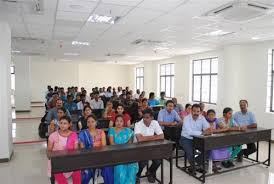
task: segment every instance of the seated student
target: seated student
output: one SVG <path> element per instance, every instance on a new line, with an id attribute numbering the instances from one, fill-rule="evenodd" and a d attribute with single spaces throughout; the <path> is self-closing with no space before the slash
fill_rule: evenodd
<path id="1" fill-rule="evenodd" d="M 224 161 L 230 159 L 231 154 L 228 148 L 219 148 L 221 149 L 211 150 L 210 152 L 210 156 L 211 160 L 215 161 L 214 165 L 213 166 L 213 171 L 216 172 L 222 168 L 220 168 L 217 166 L 217 162 L 222 161 Z M 216 112 L 212 109 L 211 109 L 207 111 L 206 121 L 207 120 L 211 128 L 213 133 L 220 133 L 227 132 L 230 130 L 228 129 L 219 129 L 218 126 L 218 122 L 216 116 Z"/>
<path id="2" fill-rule="evenodd" d="M 54 132 L 58 130 L 59 128 L 61 118 L 65 116 L 66 114 L 66 109 L 63 107 L 59 108 L 57 110 L 57 119 L 53 119 L 50 123 L 48 131 L 48 135 L 49 135 Z"/>
<path id="3" fill-rule="evenodd" d="M 83 130 L 88 128 L 87 125 L 87 117 L 91 115 L 92 114 L 92 110 L 90 106 L 85 106 L 83 110 L 83 114 L 82 116 L 79 120 L 77 126 L 77 130 L 80 131 L 78 130 Z"/>
<path id="4" fill-rule="evenodd" d="M 60 119 L 60 129 L 51 134 L 48 141 L 48 151 L 53 151 L 70 150 L 74 150 L 78 149 L 78 137 L 76 133 L 70 130 L 71 122 L 70 118 L 67 116 L 65 116 Z M 72 172 L 66 173 L 62 173 L 54 174 L 55 179 L 58 184 L 68 184 L 67 178 L 72 177 L 73 184 L 81 184 L 81 175 L 80 171 L 74 171 Z M 49 160 L 48 165 L 48 173 L 50 177 L 51 171 L 51 165 Z"/>
<path id="5" fill-rule="evenodd" d="M 46 105 L 47 105 L 47 109 L 51 109 L 57 106 L 56 105 L 57 100 L 59 100 L 59 98 L 58 93 L 54 92 L 53 94 L 52 92 L 52 97 L 50 98 Z"/>
<path id="6" fill-rule="evenodd" d="M 99 98 L 99 92 L 94 92 L 94 98 L 95 99 L 91 100 L 90 104 L 92 109 L 104 109 L 104 105 L 103 101 Z"/>
<path id="7" fill-rule="evenodd" d="M 117 107 L 115 114 L 116 113 L 115 117 L 111 119 L 109 126 L 109 127 L 113 127 L 115 122 L 116 116 L 121 115 L 123 118 L 124 125 L 122 126 L 126 127 L 130 127 L 131 125 L 131 118 L 128 113 L 127 114 L 124 110 L 124 106 L 121 104 L 120 103 Z"/>
<path id="8" fill-rule="evenodd" d="M 201 108 L 199 104 L 194 104 L 192 107 L 192 111 L 189 115 L 184 118 L 184 121 L 181 134 L 180 144 L 184 150 L 187 158 L 192 168 L 188 171 L 193 172 L 194 163 L 197 162 L 199 166 L 200 164 L 201 166 L 202 162 L 203 155 L 201 154 L 196 157 L 195 156 L 195 160 L 193 160 L 193 136 L 198 135 L 208 135 L 212 134 L 212 129 L 211 129 L 209 124 L 204 117 L 200 114 L 201 110 Z M 203 171 L 199 167 L 197 171 Z"/>
<path id="9" fill-rule="evenodd" d="M 134 133 L 138 142 L 154 141 L 158 140 L 162 140 L 164 139 L 164 135 L 162 130 L 159 124 L 156 120 L 153 120 L 154 116 L 153 115 L 153 111 L 150 109 L 145 109 L 143 113 L 143 119 L 137 123 L 135 125 Z M 161 160 L 152 160 L 152 164 L 148 170 L 147 172 L 148 178 L 149 183 L 154 183 L 155 181 L 156 176 L 156 172 L 159 167 L 161 163 Z M 139 170 L 137 174 L 137 178 L 136 183 L 140 183 L 140 179 L 139 179 L 142 173 L 143 169 L 148 163 L 148 161 L 142 161 L 140 162 L 139 163 Z"/>
<path id="10" fill-rule="evenodd" d="M 76 104 L 81 101 L 81 94 L 78 94 L 74 93 L 76 94 L 75 98 L 74 103 L 76 103 Z"/>
<path id="11" fill-rule="evenodd" d="M 134 135 L 133 131 L 131 129 L 124 127 L 125 121 L 124 123 L 124 119 L 122 115 L 117 115 L 115 119 L 115 127 L 109 129 L 109 134 L 108 132 L 109 140 L 111 145 L 120 144 L 128 144 L 132 143 L 132 142 Z M 136 180 L 136 175 L 138 171 L 138 164 L 136 163 L 130 163 L 132 164 L 127 164 L 114 166 L 114 184 L 135 184 Z"/>
<path id="12" fill-rule="evenodd" d="M 63 101 L 60 99 L 58 99 L 56 103 L 56 107 L 53 108 L 49 110 L 48 109 L 48 113 L 45 119 L 46 123 L 48 123 L 49 124 L 52 120 L 57 119 L 58 119 L 58 113 L 57 109 L 62 108 L 63 106 Z M 70 113 L 66 108 L 66 115 L 70 117 L 71 117 Z"/>
<path id="13" fill-rule="evenodd" d="M 135 100 L 139 99 L 140 95 L 140 90 L 138 88 L 136 91 L 136 94 L 133 95 L 133 99 Z"/>
<path id="14" fill-rule="evenodd" d="M 109 86 L 107 89 L 106 93 L 105 91 L 105 96 L 106 98 L 110 98 L 114 95 L 113 94 L 111 91 L 112 88 Z"/>
<path id="15" fill-rule="evenodd" d="M 79 140 L 80 148 L 85 149 L 90 149 L 94 147 L 101 147 L 106 146 L 106 136 L 104 131 L 96 128 L 97 124 L 95 115 L 90 114 L 87 118 L 87 123 L 88 129 L 82 130 L 79 135 Z M 102 168 L 102 174 L 101 172 L 105 184 L 113 184 L 113 168 L 111 167 L 106 167 Z M 91 178 L 94 177 L 94 173 L 92 169 L 86 169 L 81 172 L 82 176 L 82 184 L 89 184 Z"/>
<path id="16" fill-rule="evenodd" d="M 181 111 L 182 113 L 183 110 L 183 106 L 181 104 L 177 103 L 177 99 L 176 98 L 172 98 L 172 100 L 174 103 L 174 109 L 179 115 Z"/>
<path id="17" fill-rule="evenodd" d="M 114 110 L 113 109 L 113 103 L 110 101 L 109 100 L 106 104 L 106 107 L 103 114 L 103 118 L 106 119 L 110 120 L 114 119 L 116 115 Z"/>
<path id="18" fill-rule="evenodd" d="M 240 126 L 250 128 L 257 128 L 257 124 L 255 116 L 253 112 L 248 111 L 248 101 L 246 100 L 240 100 L 239 104 L 240 106 L 241 111 L 237 112 L 234 114 L 233 118 Z M 256 152 L 256 146 L 254 143 L 251 143 L 247 144 L 247 149 L 242 149 L 238 156 L 238 160 L 240 163 L 243 159 L 243 155 L 247 157 L 249 155 L 255 152 Z"/>
<path id="19" fill-rule="evenodd" d="M 131 106 L 132 105 L 134 101 L 132 99 L 132 94 L 129 92 L 126 93 L 126 98 L 123 104 L 126 106 Z"/>
<path id="20" fill-rule="evenodd" d="M 204 110 L 205 108 L 205 104 L 201 102 L 200 104 L 201 108 L 201 113 L 205 118 L 206 116 L 206 111 Z"/>
<path id="21" fill-rule="evenodd" d="M 138 117 L 141 118 L 143 117 L 143 111 L 147 109 L 151 109 L 152 108 L 148 106 L 148 101 L 145 97 L 144 99 L 142 99 L 140 106 L 139 104 L 138 113 Z"/>
<path id="22" fill-rule="evenodd" d="M 84 104 L 86 101 L 86 96 L 83 94 L 80 95 L 81 101 L 77 103 L 77 109 L 79 110 L 83 110 L 84 106 Z"/>
<path id="23" fill-rule="evenodd" d="M 220 129 L 224 129 L 230 131 L 244 131 L 245 129 L 245 127 L 240 127 L 234 120 L 232 116 L 233 112 L 233 110 L 229 107 L 225 107 L 223 111 L 223 117 L 218 119 L 218 127 L 219 125 Z M 239 146 L 235 146 L 231 147 L 228 148 L 230 152 L 231 155 L 229 160 L 222 162 L 222 165 L 226 168 L 232 167 L 235 166 L 233 163 L 234 158 L 240 153 L 241 149 L 242 146 L 240 144 Z"/>
<path id="24" fill-rule="evenodd" d="M 155 94 L 152 92 L 149 94 L 148 105 L 151 107 L 159 105 L 159 101 L 155 99 Z"/>
<path id="25" fill-rule="evenodd" d="M 165 92 L 161 92 L 160 94 L 159 105 L 164 106 L 165 106 L 166 102 L 165 95 L 166 97 Z"/>
<path id="26" fill-rule="evenodd" d="M 72 111 L 77 110 L 77 104 L 73 102 L 73 96 L 69 95 L 67 97 L 67 101 L 64 106 L 67 110 L 71 112 Z"/>
<path id="27" fill-rule="evenodd" d="M 192 105 L 188 103 L 188 104 L 185 105 L 185 110 L 180 112 L 179 114 L 181 118 L 181 119 L 185 119 L 183 118 L 189 115 L 190 114 L 191 114 L 192 109 Z"/>

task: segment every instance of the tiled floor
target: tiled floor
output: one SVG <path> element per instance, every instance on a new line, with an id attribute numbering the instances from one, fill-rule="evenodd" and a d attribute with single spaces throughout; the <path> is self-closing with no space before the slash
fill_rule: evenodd
<path id="1" fill-rule="evenodd" d="M 49 180 L 47 176 L 47 168 L 46 147 L 46 143 L 38 143 L 34 144 L 26 144 L 14 145 L 14 156 L 9 163 L 0 163 L 0 172 L 1 184 L 48 184 Z M 274 167 L 272 163 L 272 167 L 268 168 L 261 166 L 256 166 L 243 169 L 207 178 L 206 184 L 232 184 L 236 183 L 245 184 L 274 184 Z M 37 134 L 37 130 L 40 120 L 34 119 L 26 119 L 22 120 L 16 120 L 14 123 L 14 139 L 16 142 L 41 140 L 40 139 Z M 200 184 L 200 182 L 177 169 L 174 163 L 174 172 L 173 176 L 174 180 L 173 184 Z M 260 143 L 260 157 L 265 159 L 267 152 L 267 143 Z M 169 179 L 169 162 L 164 162 L 165 183 L 168 183 Z M 24 117 L 35 117 L 42 114 L 35 110 L 32 112 L 34 113 L 24 114 Z M 148 184 L 147 179 L 142 179 L 140 183 Z M 274 153 L 274 145 L 271 152 Z M 181 160 L 179 164 L 184 164 Z M 272 160 L 274 159 L 273 155 L 272 153 Z"/>

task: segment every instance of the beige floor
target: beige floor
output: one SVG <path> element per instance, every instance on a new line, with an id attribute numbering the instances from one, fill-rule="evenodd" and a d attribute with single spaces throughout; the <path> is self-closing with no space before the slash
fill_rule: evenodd
<path id="1" fill-rule="evenodd" d="M 45 184 L 49 183 L 47 176 L 47 168 L 46 147 L 46 143 L 37 143 L 33 144 L 18 144 L 14 145 L 14 156 L 9 163 L 0 163 L 0 172 L 1 184 Z M 274 184 L 274 166 L 273 165 L 269 168 L 261 166 L 256 166 L 243 169 L 207 178 L 206 184 L 232 184 L 236 183 L 243 184 Z M 14 141 L 16 142 L 35 141 L 42 140 L 38 137 L 37 130 L 40 120 L 41 119 L 18 119 L 14 120 L 13 127 Z M 199 184 L 200 182 L 177 169 L 174 164 L 174 184 Z M 32 113 L 23 113 L 17 114 L 17 118 L 31 118 L 41 116 L 43 113 L 43 108 L 34 107 Z M 267 143 L 260 143 L 260 158 L 265 158 L 267 153 Z M 165 172 L 165 183 L 168 183 L 169 179 L 169 163 L 165 162 L 164 166 Z M 140 183 L 147 184 L 148 182 L 143 178 Z M 274 153 L 274 145 L 271 152 Z M 179 162 L 183 165 L 183 160 Z M 272 160 L 274 159 L 273 154 L 272 155 Z"/>

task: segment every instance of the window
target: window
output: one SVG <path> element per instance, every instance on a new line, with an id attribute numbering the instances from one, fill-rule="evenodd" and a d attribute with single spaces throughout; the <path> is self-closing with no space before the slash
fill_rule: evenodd
<path id="1" fill-rule="evenodd" d="M 197 102 L 201 102 L 213 104 L 216 104 L 217 100 L 217 93 L 218 73 L 218 59 L 216 56 L 215 58 L 211 58 L 195 60 L 192 61 L 192 101 Z"/>
<path id="2" fill-rule="evenodd" d="M 164 92 L 166 93 L 166 97 L 174 97 L 174 72 L 175 74 L 174 64 L 172 63 L 168 64 L 161 64 L 160 67 L 160 92 Z"/>
<path id="3" fill-rule="evenodd" d="M 142 91 L 144 90 L 144 67 L 140 67 L 136 68 L 136 89 L 140 89 L 138 90 Z"/>
<path id="4" fill-rule="evenodd" d="M 11 76 L 11 89 L 14 90 L 15 90 L 15 66 L 11 66 L 10 68 Z"/>
<path id="5" fill-rule="evenodd" d="M 272 48 L 269 52 L 269 57 L 268 68 L 268 72 L 267 89 L 267 103 L 266 108 L 267 112 L 274 112 L 274 51 Z"/>

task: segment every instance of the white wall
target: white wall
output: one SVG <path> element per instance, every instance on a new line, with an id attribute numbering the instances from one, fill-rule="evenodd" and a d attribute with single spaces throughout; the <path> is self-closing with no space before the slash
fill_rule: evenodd
<path id="1" fill-rule="evenodd" d="M 0 70 L 0 81 L 1 85 L 0 96 L 0 136 L 0 159 L 9 160 L 12 153 L 13 148 L 12 143 L 12 129 L 11 106 L 11 79 L 10 74 L 11 58 L 11 32 L 8 24 L 6 23 L 0 22 L 0 62 L 1 65 Z"/>
<path id="2" fill-rule="evenodd" d="M 130 73 L 130 67 L 126 65 L 104 64 L 93 63 L 89 63 L 87 64 L 79 64 L 79 87 L 83 87 L 82 86 L 86 88 L 88 92 L 90 92 L 92 88 L 97 86 L 100 87 L 106 86 L 104 87 L 111 86 L 117 88 L 118 86 L 122 86 L 125 87 L 129 85 L 130 81 L 130 75 L 131 77 L 132 73 Z"/>
<path id="3" fill-rule="evenodd" d="M 78 75 L 78 64 L 74 63 L 64 62 L 57 62 L 51 61 L 46 58 L 40 57 L 31 57 L 31 101 L 44 101 L 44 99 L 45 93 L 47 89 L 47 85 L 52 85 L 53 88 L 55 85 L 60 86 L 66 87 L 74 85 L 72 86 L 78 86 L 79 82 Z"/>
<path id="4" fill-rule="evenodd" d="M 31 85 L 30 66 L 30 57 L 28 56 L 16 56 L 15 58 L 14 56 L 14 61 L 16 73 L 15 84 L 15 103 L 16 111 L 30 111 L 31 109 Z"/>
<path id="5" fill-rule="evenodd" d="M 142 65 L 131 66 L 132 70 L 136 67 L 141 66 L 145 66 L 145 89 L 148 94 L 150 91 L 158 92 L 157 86 L 158 76 L 157 69 L 159 64 L 164 63 L 175 63 L 175 95 L 181 103 L 185 104 L 190 101 L 191 90 L 190 61 L 194 59 L 198 59 L 218 56 L 219 60 L 218 89 L 218 98 L 217 105 L 207 105 L 207 108 L 215 108 L 220 117 L 223 108 L 228 106 L 233 108 L 235 112 L 239 110 L 238 103 L 240 99 L 247 99 L 250 105 L 249 109 L 255 113 L 259 126 L 270 128 L 274 128 L 274 114 L 266 112 L 267 78 L 268 56 L 268 49 L 274 48 L 274 41 L 269 41 L 267 42 L 227 46 L 219 50 L 185 56 L 181 56 L 169 59 L 147 63 L 145 61 Z M 129 82 L 134 84 L 134 81 Z M 274 137 L 274 131 L 273 133 L 273 139 Z"/>

